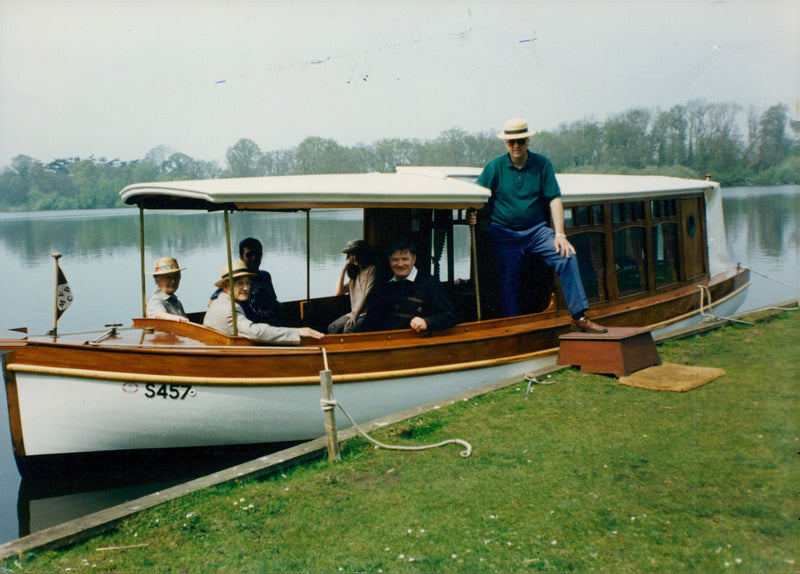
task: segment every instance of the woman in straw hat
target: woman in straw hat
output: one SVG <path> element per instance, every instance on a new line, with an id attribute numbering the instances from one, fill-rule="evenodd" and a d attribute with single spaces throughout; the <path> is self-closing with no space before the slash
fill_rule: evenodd
<path id="1" fill-rule="evenodd" d="M 176 259 L 169 257 L 161 257 L 155 261 L 153 272 L 149 272 L 154 278 L 157 288 L 147 301 L 146 316 L 152 318 L 165 319 L 188 323 L 188 318 L 182 305 L 175 294 L 179 286 L 181 278 L 181 271 L 186 268 L 180 268 Z"/>
<path id="2" fill-rule="evenodd" d="M 245 264 L 241 262 L 234 262 L 230 271 L 227 265 L 221 269 L 221 278 L 214 284 L 222 290 L 217 298 L 212 301 L 205 315 L 203 324 L 229 335 L 234 335 L 233 318 L 231 310 L 231 277 L 233 281 L 233 298 L 235 302 L 235 317 L 238 334 L 247 338 L 268 343 L 290 345 L 299 345 L 302 337 L 321 339 L 324 334 L 307 327 L 294 328 L 273 326 L 266 323 L 254 323 L 245 316 L 241 303 L 248 300 L 254 274 L 250 272 Z"/>

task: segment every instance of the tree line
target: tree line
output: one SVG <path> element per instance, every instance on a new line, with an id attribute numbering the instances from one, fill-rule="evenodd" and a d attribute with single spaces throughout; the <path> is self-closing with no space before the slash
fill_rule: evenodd
<path id="1" fill-rule="evenodd" d="M 228 148 L 224 167 L 215 162 L 196 159 L 163 145 L 154 148 L 140 160 L 127 161 L 74 157 L 55 160 L 47 164 L 26 155 L 17 155 L 0 173 L 0 210 L 86 209 L 120 207 L 119 190 L 133 182 L 297 174 L 391 172 L 399 165 L 450 165 L 481 166 L 505 150 L 493 131 L 471 133 L 453 127 L 432 140 L 390 138 L 348 147 L 326 138 L 308 137 L 293 148 L 263 152 L 252 139 L 240 139 Z M 760 113 L 731 103 L 708 103 L 698 100 L 663 111 L 634 108 L 599 121 L 588 119 L 562 124 L 556 130 L 539 132 L 531 138 L 530 149 L 550 158 L 557 172 L 629 173 L 674 175 L 702 179 L 707 174 L 724 185 L 764 185 L 800 182 L 800 143 L 797 139 L 798 123 L 789 120 L 788 106 L 777 104 Z"/>

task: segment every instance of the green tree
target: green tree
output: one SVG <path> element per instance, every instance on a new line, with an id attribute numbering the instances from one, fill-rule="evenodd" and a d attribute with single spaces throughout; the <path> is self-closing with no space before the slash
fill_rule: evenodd
<path id="1" fill-rule="evenodd" d="M 212 162 L 196 160 L 186 154 L 176 152 L 169 156 L 167 160 L 162 163 L 161 171 L 169 179 L 183 180 L 192 179 L 211 179 L 217 177 L 220 172 L 219 168 Z"/>
<path id="2" fill-rule="evenodd" d="M 783 103 L 771 107 L 760 116 L 756 150 L 756 168 L 763 170 L 777 165 L 788 155 L 791 145 L 791 139 L 787 136 L 786 129 L 788 114 L 788 108 Z"/>
<path id="3" fill-rule="evenodd" d="M 261 175 L 261 161 L 262 153 L 258 145 L 250 139 L 243 138 L 239 140 L 227 150 L 226 159 L 228 166 L 227 175 L 231 177 L 244 177 Z"/>
<path id="4" fill-rule="evenodd" d="M 644 167 L 650 163 L 652 156 L 648 129 L 651 117 L 651 112 L 642 108 L 636 108 L 613 116 L 604 122 L 603 129 L 605 135 L 606 147 L 605 152 L 606 160 L 610 165 L 625 166 L 639 169 Z"/>
<path id="5" fill-rule="evenodd" d="M 687 112 L 685 106 L 673 106 L 669 111 L 657 113 L 652 130 L 654 160 L 658 166 L 670 166 L 686 164 L 687 159 L 687 139 L 688 129 Z"/>
<path id="6" fill-rule="evenodd" d="M 338 173 L 357 170 L 345 168 L 346 150 L 334 140 L 317 137 L 307 137 L 297 146 L 297 168 L 299 173 L 306 174 Z"/>
<path id="7" fill-rule="evenodd" d="M 420 163 L 419 156 L 420 141 L 416 140 L 393 138 L 388 138 L 379 140 L 373 144 L 374 155 L 373 159 L 374 163 L 370 171 L 387 172 L 393 172 L 398 165 L 411 165 Z"/>

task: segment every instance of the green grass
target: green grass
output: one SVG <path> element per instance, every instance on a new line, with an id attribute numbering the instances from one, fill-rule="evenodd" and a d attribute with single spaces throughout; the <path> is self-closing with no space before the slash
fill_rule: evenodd
<path id="1" fill-rule="evenodd" d="M 800 314 L 794 313 L 748 326 L 732 326 L 698 337 L 664 344 L 658 348 L 663 361 L 725 368 L 725 377 L 686 393 L 655 392 L 618 386 L 615 379 L 568 370 L 552 375 L 551 385 L 534 386 L 526 401 L 524 383 L 410 420 L 374 434 L 380 441 L 419 445 L 459 437 L 473 443 L 473 456 L 461 459 L 458 445 L 414 453 L 375 449 L 360 438 L 343 445 L 341 464 L 321 460 L 285 468 L 266 478 L 225 484 L 143 512 L 107 533 L 64 549 L 29 554 L 3 562 L 6 569 L 27 572 L 104 571 L 129 572 L 579 572 L 795 572 L 800 566 L 797 454 L 800 449 L 798 417 L 798 350 Z M 144 547 L 105 551 L 97 548 L 146 544 Z"/>

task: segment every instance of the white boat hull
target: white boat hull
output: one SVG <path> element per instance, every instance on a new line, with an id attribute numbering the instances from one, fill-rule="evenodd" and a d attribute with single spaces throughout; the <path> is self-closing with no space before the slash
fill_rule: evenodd
<path id="1" fill-rule="evenodd" d="M 249 444 L 314 439 L 324 434 L 324 422 L 320 403 L 321 389 L 319 385 L 193 385 L 152 384 L 19 372 L 15 374 L 26 456 L 143 449 Z M 456 372 L 349 383 L 334 384 L 334 396 L 357 422 L 364 422 L 444 398 L 510 377 L 522 377 L 528 372 L 555 364 L 555 353 L 522 362 Z M 343 416 L 338 416 L 340 429 L 350 425 Z"/>

